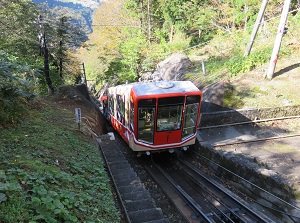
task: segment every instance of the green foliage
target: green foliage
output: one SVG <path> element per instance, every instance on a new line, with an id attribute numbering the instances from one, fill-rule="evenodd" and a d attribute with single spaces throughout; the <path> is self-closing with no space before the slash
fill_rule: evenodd
<path id="1" fill-rule="evenodd" d="M 135 32 L 127 31 L 128 35 L 128 40 L 120 43 L 119 47 L 119 51 L 121 55 L 120 58 L 116 58 L 115 60 L 111 62 L 106 73 L 106 79 L 109 83 L 109 79 L 117 81 L 118 84 L 127 82 L 125 81 L 131 82 L 136 81 L 138 72 L 140 71 L 142 56 L 143 58 L 142 52 L 145 47 L 146 43 L 146 39 L 139 32 Z"/>
<path id="2" fill-rule="evenodd" d="M 56 83 L 60 85 L 64 80 L 73 81 L 72 84 L 76 83 L 75 81 L 82 72 L 80 70 L 80 63 L 77 58 L 73 56 L 74 50 L 80 46 L 83 42 L 87 40 L 86 31 L 86 23 L 82 16 L 75 13 L 72 9 L 56 7 L 54 9 L 46 7 L 43 10 L 41 22 L 43 25 L 46 37 L 46 42 L 50 55 L 50 60 L 52 67 L 51 72 L 51 77 L 54 87 Z M 62 63 L 62 68 L 59 72 L 60 66 L 60 60 Z M 59 82 L 58 77 L 62 80 Z"/>
<path id="3" fill-rule="evenodd" d="M 242 107 L 243 103 L 243 102 L 240 96 L 235 94 L 237 93 L 236 92 L 233 86 L 229 83 L 228 82 L 225 86 L 225 90 L 223 98 L 223 106 L 230 108 L 235 108 Z"/>
<path id="4" fill-rule="evenodd" d="M 156 65 L 156 58 L 154 56 L 150 55 L 144 59 L 141 63 L 141 70 L 145 72 L 154 70 L 154 69 Z"/>
<path id="5" fill-rule="evenodd" d="M 4 222 L 11 223 L 22 222 L 119 222 L 118 213 L 114 206 L 111 191 L 109 187 L 108 177 L 104 169 L 97 147 L 83 137 L 80 133 L 76 132 L 76 126 L 73 122 L 73 113 L 50 107 L 40 100 L 43 105 L 39 110 L 31 110 L 28 115 L 18 127 L 4 129 L 0 131 L 1 136 L 0 141 L 0 163 L 1 167 L 0 174 L 0 219 Z"/>
<path id="6" fill-rule="evenodd" d="M 235 56 L 225 63 L 225 65 L 228 69 L 231 75 L 231 76 L 235 76 L 241 73 L 253 70 L 256 67 L 268 61 L 270 57 L 271 53 L 271 49 L 270 48 L 266 48 L 261 51 L 253 53 L 246 57 L 244 56 Z"/>
<path id="7" fill-rule="evenodd" d="M 171 1 L 165 1 L 164 4 L 165 7 L 163 7 L 161 8 L 162 14 L 166 21 L 168 21 L 172 24 L 175 24 L 178 20 L 182 20 L 182 19 L 184 15 L 184 11 L 180 10 L 182 7 L 185 1 L 186 0 L 175 0 Z"/>
<path id="8" fill-rule="evenodd" d="M 206 69 L 211 73 L 217 73 L 224 69 L 224 65 L 228 59 L 229 58 L 217 57 L 210 57 L 208 61 L 206 63 Z"/>
<path id="9" fill-rule="evenodd" d="M 57 66 L 51 65 L 49 67 L 50 72 L 50 76 L 52 84 L 55 90 L 65 82 L 65 79 L 72 78 L 72 76 L 71 75 L 67 77 L 63 78 L 60 77 Z M 37 95 L 47 95 L 48 93 L 47 85 L 45 76 L 44 72 L 44 68 L 40 67 L 39 70 L 40 75 L 39 76 L 38 83 L 36 87 L 35 91 Z M 71 82 L 72 84 L 75 83 L 73 78 L 73 82 Z"/>
<path id="10" fill-rule="evenodd" d="M 202 83 L 212 83 L 229 71 L 229 76 L 235 76 L 243 72 L 247 72 L 268 61 L 271 53 L 269 42 L 263 45 L 258 41 L 250 56 L 246 57 L 241 56 L 245 48 L 262 1 L 256 0 L 205 1 L 201 0 L 186 1 L 182 0 L 166 1 L 129 0 L 125 1 L 118 0 L 113 3 L 121 7 L 114 8 L 113 13 L 109 13 L 113 7 L 111 3 L 103 3 L 98 9 L 103 11 L 100 18 L 94 23 L 96 31 L 92 45 L 97 47 L 97 51 L 92 49 L 87 53 L 91 55 L 89 60 L 94 67 L 90 71 L 90 76 L 101 84 L 105 82 L 114 83 L 122 83 L 126 81 L 134 81 L 140 73 L 154 70 L 158 62 L 162 61 L 171 54 L 181 52 L 206 58 L 207 72 L 211 75 L 203 78 Z M 269 3 L 264 16 L 271 18 L 280 15 L 282 2 L 276 0 Z M 272 21 L 268 21 L 268 35 L 273 37 L 273 26 Z M 287 51 L 281 49 L 280 55 L 286 55 Z M 100 20 L 105 25 L 99 29 Z M 298 22 L 293 18 L 290 24 Z"/>
<path id="11" fill-rule="evenodd" d="M 108 52 L 102 51 L 100 64 L 106 60 L 110 66 L 104 68 L 104 74 L 98 74 L 97 77 L 101 77 L 101 82 L 106 81 L 119 80 L 122 84 L 126 80 L 131 81 L 135 80 L 138 74 L 146 71 L 153 70 L 158 62 L 164 59 L 172 53 L 179 52 L 204 41 L 210 40 L 217 35 L 223 35 L 224 32 L 232 32 L 237 27 L 244 28 L 245 23 L 259 8 L 259 1 L 255 0 L 251 1 L 238 1 L 240 0 L 220 2 L 212 1 L 202 1 L 198 0 L 192 1 L 185 1 L 181 0 L 171 1 L 164 1 L 128 0 L 123 5 L 128 15 L 139 21 L 142 27 L 138 33 L 136 28 L 126 27 L 122 30 L 122 41 L 118 40 L 120 43 L 117 48 L 113 48 L 113 50 L 118 49 L 118 53 L 112 58 L 112 50 Z M 112 21 L 116 21 L 116 17 L 121 17 L 122 12 L 117 16 L 107 12 L 105 15 L 111 18 Z M 108 41 L 103 40 L 98 44 L 107 43 Z M 110 28 L 114 37 L 115 29 Z M 145 42 L 150 38 L 150 44 Z M 107 22 L 108 18 L 101 18 Z M 105 10 L 105 3 L 102 9 Z M 127 32 L 130 28 L 131 32 Z M 144 46 L 137 46 L 141 44 Z"/>
<path id="12" fill-rule="evenodd" d="M 40 55 L 40 45 L 38 37 L 41 27 L 37 24 L 37 20 L 40 10 L 31 0 L 18 0 L 13 2 L 4 1 L 0 1 L 0 27 L 1 31 L 0 40 L 0 67 L 1 71 L 0 76 L 0 120 L 1 126 L 12 123 L 16 123 L 26 111 L 26 104 L 35 94 L 47 94 L 47 86 L 44 73 L 44 60 L 43 55 Z M 65 81 L 59 74 L 59 60 L 63 61 L 65 67 L 69 64 L 74 63 L 74 58 L 71 58 L 67 52 L 67 48 L 77 46 L 80 42 L 80 38 L 82 35 L 82 31 L 72 28 L 71 18 L 62 18 L 49 13 L 44 17 L 51 19 L 43 21 L 43 28 L 46 34 L 46 44 L 50 51 L 49 61 L 50 67 L 50 76 L 54 89 Z M 75 62 L 78 68 L 67 69 L 65 73 L 73 73 L 73 78 L 68 79 L 74 82 L 80 72 L 77 60 Z M 57 47 L 61 44 L 61 47 Z"/>
<path id="13" fill-rule="evenodd" d="M 38 9 L 36 5 L 29 0 L 18 0 L 13 2 L 7 1 L 0 1 L 0 27 L 1 31 L 0 42 L 0 48 L 4 50 L 10 54 L 19 56 L 19 59 L 23 61 L 29 61 L 34 62 L 38 54 L 38 42 L 37 38 L 38 28 L 33 22 L 37 17 L 38 13 Z"/>
<path id="14" fill-rule="evenodd" d="M 247 60 L 247 57 L 240 56 L 236 56 L 232 58 L 226 63 L 226 65 L 231 75 L 231 76 L 235 76 L 240 73 L 246 71 L 250 71 L 249 67 L 248 66 L 246 67 L 244 66 L 245 62 L 245 60 Z M 250 64 L 251 66 L 251 60 L 248 60 L 249 61 L 248 65 Z M 251 68 L 253 68 L 252 66 Z"/>
<path id="15" fill-rule="evenodd" d="M 17 58 L 4 52 L 0 50 L 0 67 L 1 71 L 0 76 L 0 123 L 13 123 L 18 121 L 21 117 L 26 107 L 27 102 L 34 96 L 35 76 L 38 76 L 38 73 L 34 72 L 29 66 L 24 65 L 17 62 Z"/>

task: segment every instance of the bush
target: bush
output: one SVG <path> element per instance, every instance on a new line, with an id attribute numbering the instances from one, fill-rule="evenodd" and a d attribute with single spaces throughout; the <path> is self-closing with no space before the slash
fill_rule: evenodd
<path id="1" fill-rule="evenodd" d="M 253 53 L 246 57 L 247 56 L 242 56 L 240 55 L 232 57 L 229 61 L 225 63 L 226 68 L 229 70 L 231 76 L 236 76 L 241 73 L 247 72 L 252 70 L 258 66 L 268 61 L 270 57 L 271 53 L 271 48 L 267 48 L 260 51 Z"/>
<path id="2" fill-rule="evenodd" d="M 26 105 L 29 100 L 34 97 L 33 91 L 34 85 L 34 74 L 32 70 L 27 66 L 17 63 L 17 58 L 0 51 L 0 71 L 1 69 L 0 78 L 0 122 L 2 126 L 9 123 L 14 123 L 18 121 L 22 115 L 26 110 Z"/>

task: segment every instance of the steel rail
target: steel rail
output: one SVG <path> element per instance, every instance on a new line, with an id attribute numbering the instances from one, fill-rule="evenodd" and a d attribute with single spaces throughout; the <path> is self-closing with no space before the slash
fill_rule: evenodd
<path id="1" fill-rule="evenodd" d="M 281 120 L 290 119 L 300 118 L 300 116 L 289 116 L 285 117 L 281 117 L 275 118 L 264 119 L 254 120 L 242 122 L 231 123 L 222 125 L 217 125 L 209 126 L 199 127 L 198 130 L 207 129 L 215 128 L 219 128 L 231 126 L 238 125 L 253 124 L 257 123 L 273 121 Z"/>
<path id="2" fill-rule="evenodd" d="M 232 201 L 236 203 L 240 206 L 246 210 L 258 219 L 260 220 L 259 222 L 271 223 L 270 222 L 270 220 L 267 220 L 256 213 L 246 205 L 227 192 L 227 191 L 223 189 L 218 185 L 214 182 L 206 177 L 202 174 L 192 165 L 184 161 L 180 160 L 179 160 L 181 163 L 185 165 L 202 178 L 215 188 L 228 196 Z M 235 213 L 229 209 L 231 213 L 240 218 L 240 220 L 243 220 Z M 243 222 L 245 222 L 244 220 Z"/>
<path id="3" fill-rule="evenodd" d="M 300 135 L 300 134 L 296 133 L 298 134 L 289 135 L 285 135 L 269 137 L 254 139 L 247 140 L 233 141 L 225 143 L 216 143 L 212 144 L 213 147 L 217 147 L 230 145 L 243 144 L 247 143 L 258 142 L 272 140 L 282 139 L 286 138 L 299 137 Z"/>
<path id="4" fill-rule="evenodd" d="M 210 223 L 214 223 L 214 221 L 211 221 L 203 211 L 202 211 L 200 206 L 184 191 L 180 186 L 175 183 L 167 173 L 164 173 L 166 172 L 154 162 L 153 161 L 153 166 L 155 166 L 159 171 L 170 183 L 176 190 L 181 196 L 184 200 L 185 199 L 193 210 L 198 213 L 197 215 L 201 214 L 200 215 L 206 220 L 206 222 Z"/>
<path id="5" fill-rule="evenodd" d="M 219 211 L 222 215 L 220 219 L 220 217 L 216 214 L 214 212 L 215 218 L 216 216 L 219 220 L 223 221 L 224 219 L 223 220 L 221 219 L 223 217 L 225 217 L 227 221 L 234 223 L 234 222 L 231 218 L 226 215 L 226 213 L 219 208 L 210 201 L 207 198 L 207 200 L 213 207 Z M 238 218 L 239 218 L 232 209 L 233 208 L 230 208 L 219 199 L 213 194 L 210 194 L 210 196 L 226 208 L 228 212 L 232 214 L 232 215 L 237 217 Z M 197 186 L 205 188 L 204 184 L 201 183 L 193 178 L 193 176 L 186 171 L 185 172 L 185 173 L 190 180 L 194 182 Z M 207 182 L 211 183 L 208 179 L 201 175 L 201 177 L 205 179 Z M 219 190 L 227 195 L 222 189 L 217 189 Z M 246 223 L 243 219 L 239 219 L 243 222 L 240 223 Z M 192 169 L 192 171 L 196 172 L 198 175 L 197 171 L 196 171 Z M 187 167 L 191 169 L 189 166 Z M 179 161 L 182 162 L 184 161 Z M 186 165 L 185 162 L 184 164 Z M 209 192 L 211 192 L 210 190 Z"/>
<path id="6" fill-rule="evenodd" d="M 192 151 L 199 156 L 200 156 L 208 161 L 231 174 L 247 183 L 256 188 L 262 191 L 272 197 L 276 199 L 293 208 L 297 210 L 300 210 L 300 207 L 298 207 L 282 199 L 266 190 L 261 187 L 260 187 L 248 180 L 242 177 L 228 169 L 222 166 L 216 162 L 206 157 L 199 153 Z"/>

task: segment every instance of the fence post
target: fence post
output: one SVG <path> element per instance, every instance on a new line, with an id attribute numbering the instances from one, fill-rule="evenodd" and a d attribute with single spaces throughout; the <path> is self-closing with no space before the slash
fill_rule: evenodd
<path id="1" fill-rule="evenodd" d="M 204 75 L 206 75 L 206 72 L 204 60 L 202 60 L 202 70 Z"/>

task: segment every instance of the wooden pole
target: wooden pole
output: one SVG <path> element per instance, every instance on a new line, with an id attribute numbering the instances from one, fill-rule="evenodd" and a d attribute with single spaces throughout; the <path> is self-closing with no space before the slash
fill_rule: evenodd
<path id="1" fill-rule="evenodd" d="M 82 83 L 85 84 L 87 87 L 87 80 L 86 76 L 84 63 L 82 63 L 82 65 L 83 69 L 82 67 L 83 73 L 83 77 L 82 80 L 83 78 Z"/>
<path id="2" fill-rule="evenodd" d="M 205 64 L 204 60 L 202 60 L 202 70 L 204 75 L 206 75 L 206 71 Z"/>
<path id="3" fill-rule="evenodd" d="M 263 17 L 268 1 L 269 0 L 263 0 L 259 13 L 252 31 L 249 42 L 247 46 L 246 50 L 244 54 L 244 56 L 248 56 L 249 55 L 254 42 L 254 40 L 256 36 L 257 32 Z"/>
<path id="4" fill-rule="evenodd" d="M 265 75 L 268 79 L 272 79 L 274 77 L 274 73 L 276 65 L 278 59 L 278 55 L 280 50 L 281 43 L 285 29 L 285 27 L 287 19 L 290 6 L 291 2 L 291 0 L 285 0 L 282 12 L 281 17 L 278 28 L 277 34 L 274 45 L 273 50 L 270 61 L 269 67 L 266 74 Z"/>

